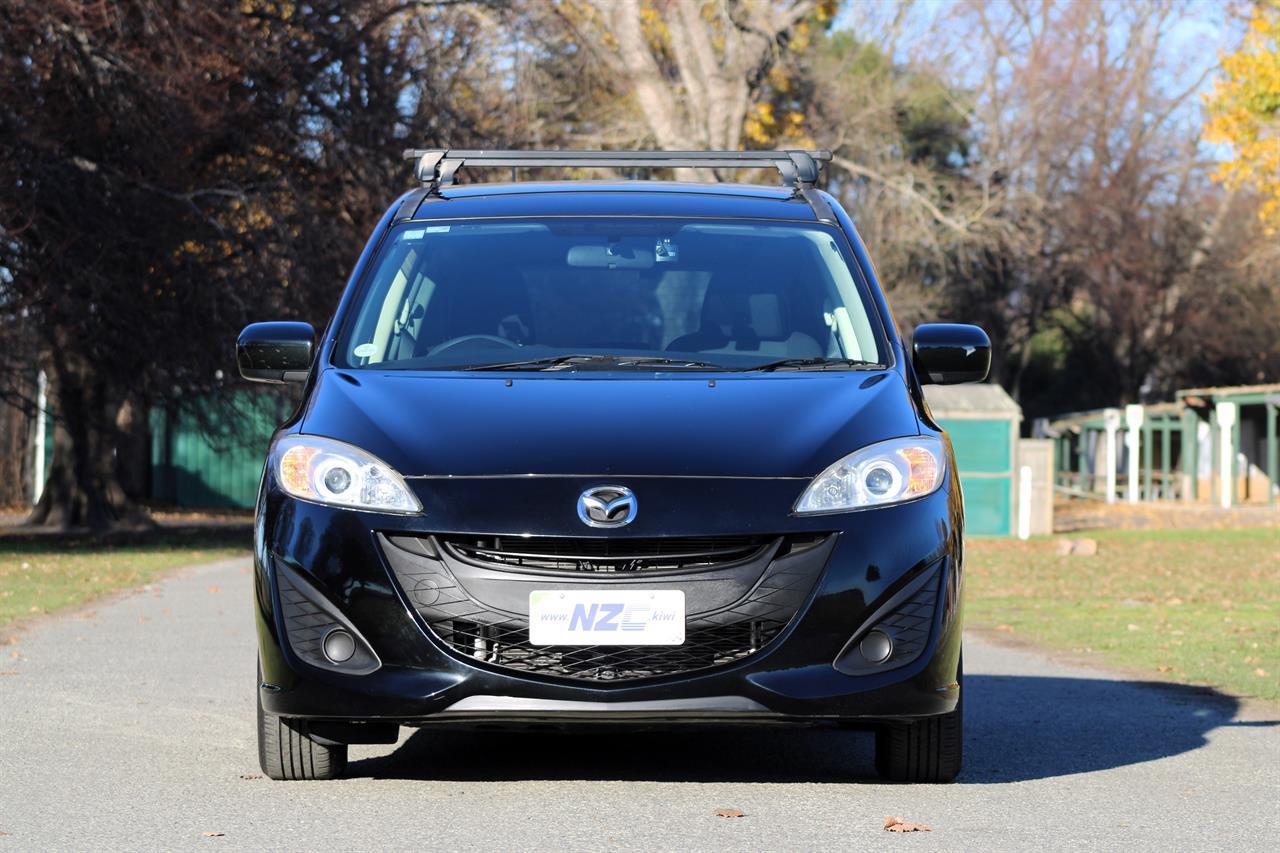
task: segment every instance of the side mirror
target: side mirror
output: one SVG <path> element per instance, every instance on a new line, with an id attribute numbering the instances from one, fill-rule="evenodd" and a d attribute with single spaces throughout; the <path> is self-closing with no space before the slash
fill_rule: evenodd
<path id="1" fill-rule="evenodd" d="M 984 330 L 975 325 L 955 324 L 923 324 L 915 328 L 912 346 L 913 364 L 921 384 L 954 384 L 983 381 L 989 373 L 991 358 L 990 340 Z"/>
<path id="2" fill-rule="evenodd" d="M 251 381 L 276 383 L 305 381 L 313 359 L 315 330 L 308 322 L 281 321 L 256 323 L 247 326 L 238 337 L 236 345 L 236 358 L 241 377 Z"/>

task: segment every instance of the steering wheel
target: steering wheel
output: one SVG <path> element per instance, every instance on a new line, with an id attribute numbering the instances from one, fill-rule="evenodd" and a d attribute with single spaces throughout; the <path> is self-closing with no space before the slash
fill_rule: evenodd
<path id="1" fill-rule="evenodd" d="M 469 334 L 446 340 L 430 350 L 430 355 L 435 355 L 468 342 L 475 341 L 484 341 L 499 344 L 512 349 L 519 348 L 520 344 L 505 338 L 496 335 L 482 334 Z"/>

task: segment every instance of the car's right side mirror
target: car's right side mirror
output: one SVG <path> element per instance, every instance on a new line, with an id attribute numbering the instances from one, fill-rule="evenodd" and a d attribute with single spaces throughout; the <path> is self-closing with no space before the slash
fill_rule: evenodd
<path id="1" fill-rule="evenodd" d="M 242 377 L 251 381 L 280 383 L 285 382 L 302 382 L 306 380 L 314 354 L 315 329 L 308 323 L 292 321 L 253 323 L 241 332 L 236 344 L 237 364 Z"/>
<path id="2" fill-rule="evenodd" d="M 983 329 L 972 324 L 940 324 L 918 325 L 914 332 L 912 346 L 913 364 L 921 384 L 954 384 L 983 381 L 989 373 L 991 358 L 991 347 L 989 338 Z"/>

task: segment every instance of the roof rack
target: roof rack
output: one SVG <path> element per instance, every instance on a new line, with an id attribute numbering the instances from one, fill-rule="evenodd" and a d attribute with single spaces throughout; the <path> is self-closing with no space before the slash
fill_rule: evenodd
<path id="1" fill-rule="evenodd" d="M 791 187 L 801 194 L 815 186 L 824 163 L 831 160 L 833 154 L 828 150 L 712 151 L 604 150 L 493 150 L 405 149 L 404 159 L 416 161 L 415 175 L 432 194 L 452 184 L 459 168 L 518 168 L 562 166 L 579 167 L 640 168 L 691 168 L 742 169 L 772 166 L 780 172 L 783 185 Z"/>

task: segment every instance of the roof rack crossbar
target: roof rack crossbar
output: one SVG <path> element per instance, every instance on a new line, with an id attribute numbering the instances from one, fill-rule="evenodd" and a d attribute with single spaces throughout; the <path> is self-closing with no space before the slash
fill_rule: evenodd
<path id="1" fill-rule="evenodd" d="M 603 167 L 627 169 L 654 168 L 699 168 L 732 169 L 759 168 L 771 165 L 779 171 L 783 184 L 801 192 L 815 186 L 824 163 L 832 160 L 830 150 L 715 151 L 599 150 L 499 150 L 405 149 L 404 158 L 415 161 L 415 176 L 434 193 L 452 184 L 459 168 L 505 168 L 566 166 L 571 167 Z"/>

